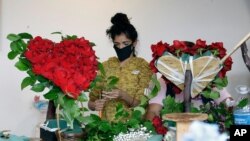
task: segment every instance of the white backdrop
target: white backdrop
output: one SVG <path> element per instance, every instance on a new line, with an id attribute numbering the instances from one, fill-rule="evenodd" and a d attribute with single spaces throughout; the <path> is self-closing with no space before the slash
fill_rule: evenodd
<path id="1" fill-rule="evenodd" d="M 22 80 L 26 74 L 17 70 L 14 66 L 15 61 L 11 61 L 6 58 L 9 51 L 9 42 L 6 38 L 7 34 L 12 33 L 28 32 L 33 35 L 37 35 L 56 40 L 60 38 L 56 35 L 51 35 L 52 32 L 59 31 L 65 34 L 75 34 L 79 36 L 83 36 L 96 44 L 95 51 L 101 62 L 109 57 L 115 55 L 111 42 L 105 34 L 106 29 L 111 26 L 110 19 L 116 12 L 124 12 L 131 18 L 131 22 L 137 29 L 139 33 L 138 55 L 149 61 L 151 60 L 151 54 L 150 45 L 156 43 L 161 40 L 170 43 L 176 39 L 194 41 L 199 38 L 206 40 L 209 45 L 212 42 L 220 41 L 224 42 L 224 46 L 230 51 L 243 36 L 250 32 L 250 0 L 0 0 L 0 97 L 0 130 L 9 129 L 14 133 L 18 135 L 35 136 L 35 127 L 40 119 L 41 114 L 32 106 L 34 95 L 43 95 L 35 93 L 28 89 L 21 91 L 20 85 Z M 239 84 L 246 84 L 250 87 L 250 77 L 249 72 L 243 62 L 239 49 L 232 57 L 234 62 L 232 70 L 228 73 L 229 81 L 228 89 L 230 93 L 235 94 L 234 87 Z M 248 42 L 248 48 L 250 51 L 250 43 Z"/>

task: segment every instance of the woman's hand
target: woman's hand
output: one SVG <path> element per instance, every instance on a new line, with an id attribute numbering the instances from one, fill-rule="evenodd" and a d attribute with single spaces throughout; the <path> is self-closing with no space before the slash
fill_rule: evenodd
<path id="1" fill-rule="evenodd" d="M 122 99 L 125 94 L 125 92 L 119 89 L 112 89 L 114 90 L 107 92 L 109 91 L 103 91 L 102 97 L 103 95 L 104 99 Z"/>
<path id="2" fill-rule="evenodd" d="M 104 105 L 107 100 L 105 99 L 99 99 L 94 102 L 94 107 L 96 111 L 102 111 L 102 110 L 104 107 Z"/>

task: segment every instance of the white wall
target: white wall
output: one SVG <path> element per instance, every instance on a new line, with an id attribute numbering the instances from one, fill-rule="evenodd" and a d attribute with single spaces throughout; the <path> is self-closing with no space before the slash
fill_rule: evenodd
<path id="1" fill-rule="evenodd" d="M 6 58 L 9 51 L 9 42 L 6 38 L 7 34 L 12 33 L 28 32 L 34 35 L 40 35 L 47 38 L 58 40 L 58 36 L 49 34 L 53 31 L 60 31 L 66 34 L 75 34 L 79 36 L 84 36 L 88 39 L 96 43 L 95 50 L 101 61 L 105 60 L 109 57 L 115 55 L 110 41 L 105 34 L 106 29 L 111 25 L 110 18 L 117 12 L 123 12 L 133 19 L 131 21 L 137 29 L 139 33 L 138 55 L 149 61 L 151 60 L 151 54 L 150 45 L 162 40 L 171 43 L 174 39 L 194 41 L 199 38 L 205 39 L 209 43 L 217 41 L 222 41 L 227 49 L 231 50 L 238 41 L 250 31 L 250 0 L 0 0 L 0 83 L 0 110 L 1 114 L 0 119 L 0 130 L 9 129 L 14 133 L 19 135 L 34 136 L 35 132 L 35 127 L 39 120 L 40 113 L 32 106 L 33 97 L 39 94 L 33 92 L 28 89 L 21 91 L 20 86 L 22 80 L 26 74 L 17 70 L 14 66 L 15 61 L 11 61 Z M 229 81 L 228 89 L 233 95 L 235 92 L 233 88 L 239 84 L 246 84 L 250 87 L 250 77 L 249 72 L 243 62 L 239 49 L 232 57 L 234 62 L 232 70 L 228 73 Z M 248 50 L 250 45 L 248 41 Z"/>

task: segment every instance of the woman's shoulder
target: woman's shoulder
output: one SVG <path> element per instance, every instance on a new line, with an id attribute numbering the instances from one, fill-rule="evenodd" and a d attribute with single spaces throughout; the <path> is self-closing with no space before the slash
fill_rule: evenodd
<path id="1" fill-rule="evenodd" d="M 133 62 L 137 63 L 138 64 L 149 65 L 149 64 L 144 58 L 138 57 L 133 57 Z"/>
<path id="2" fill-rule="evenodd" d="M 103 65 L 106 66 L 114 66 L 119 64 L 119 61 L 117 57 L 110 57 L 109 59 L 103 62 Z"/>

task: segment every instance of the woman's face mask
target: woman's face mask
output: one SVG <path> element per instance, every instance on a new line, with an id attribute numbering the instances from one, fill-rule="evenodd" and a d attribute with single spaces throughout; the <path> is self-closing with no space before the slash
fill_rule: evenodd
<path id="1" fill-rule="evenodd" d="M 131 56 L 131 55 L 134 51 L 134 49 L 133 44 L 131 44 L 127 46 L 122 48 L 121 49 L 117 47 L 114 45 L 114 48 L 116 52 L 117 56 L 120 61 L 121 62 L 125 60 Z"/>

